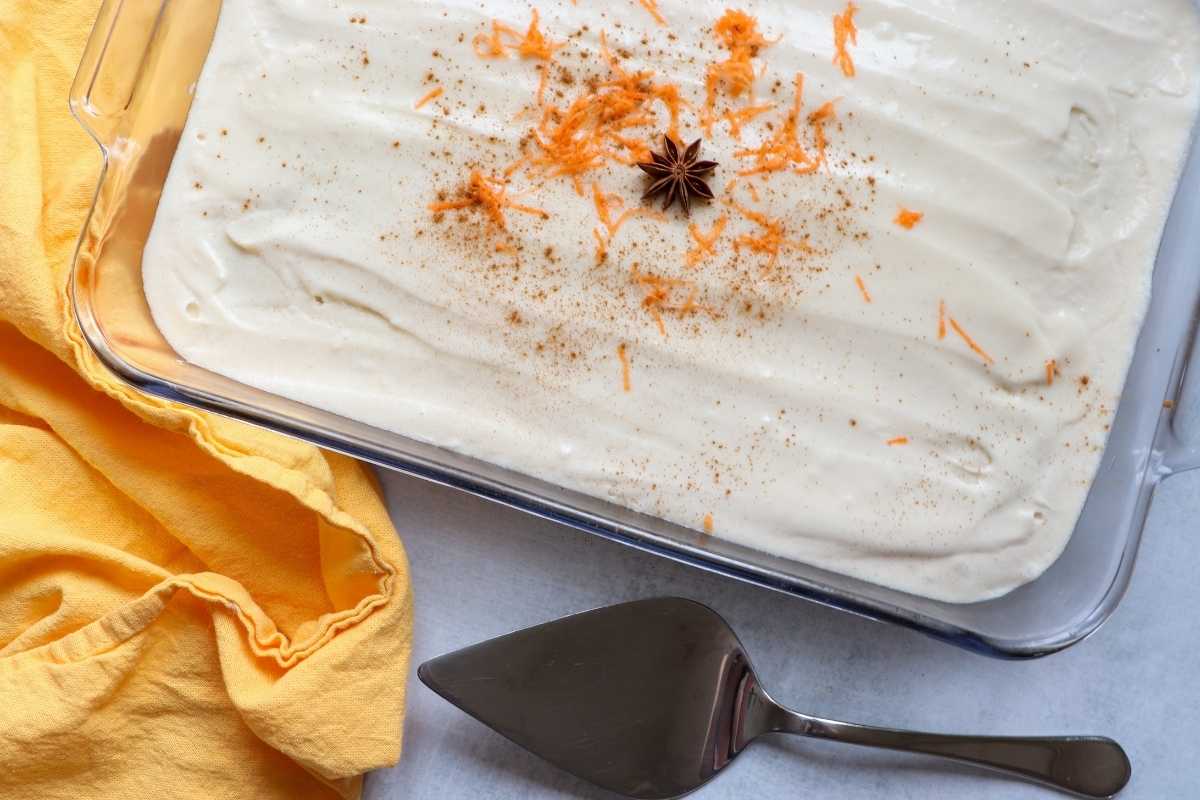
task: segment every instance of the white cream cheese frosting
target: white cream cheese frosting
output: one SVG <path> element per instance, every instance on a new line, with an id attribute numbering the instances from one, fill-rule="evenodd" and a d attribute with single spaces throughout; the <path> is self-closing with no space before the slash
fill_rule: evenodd
<path id="1" fill-rule="evenodd" d="M 739 3 L 743 18 L 708 0 L 437 0 L 227 0 L 143 259 L 144 288 L 157 325 L 183 358 L 248 384 L 751 546 L 906 591 L 958 603 L 993 598 L 1041 575 L 1065 548 L 1098 465 L 1145 310 L 1154 258 L 1196 114 L 1200 24 L 1191 0 L 885 0 Z M 649 180 L 633 165 L 670 130 L 720 166 L 707 177 L 716 200 L 634 214 Z"/>

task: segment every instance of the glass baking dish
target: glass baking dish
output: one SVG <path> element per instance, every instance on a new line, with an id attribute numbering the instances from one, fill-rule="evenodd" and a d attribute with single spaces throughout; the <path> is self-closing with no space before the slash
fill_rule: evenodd
<path id="1" fill-rule="evenodd" d="M 1040 657 L 1078 642 L 1097 629 L 1114 610 L 1128 585 L 1149 506 L 1157 484 L 1170 474 L 1200 466 L 1200 447 L 1185 443 L 1174 423 L 1200 302 L 1200 162 L 1194 147 L 1170 218 L 1153 279 L 1153 297 L 1101 467 L 1073 537 L 1061 558 L 1040 578 L 999 599 L 968 605 L 946 604 L 906 594 L 749 549 L 241 384 L 187 362 L 174 352 L 156 328 L 141 289 L 141 255 L 218 18 L 221 0 L 104 0 L 69 97 L 72 112 L 99 145 L 105 159 L 94 202 L 81 236 L 71 278 L 71 297 L 82 332 L 101 360 L 116 374 L 144 392 L 264 426 L 367 461 L 453 487 L 676 561 L 878 620 L 898 624 L 987 655 L 1012 658 Z"/>

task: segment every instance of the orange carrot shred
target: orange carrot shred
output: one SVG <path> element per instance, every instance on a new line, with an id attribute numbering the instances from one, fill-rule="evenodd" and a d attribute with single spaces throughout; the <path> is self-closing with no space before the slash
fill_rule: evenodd
<path id="1" fill-rule="evenodd" d="M 908 230 L 911 230 L 924 219 L 924 213 L 910 210 L 906 208 L 902 208 L 894 220 L 895 224 Z"/>
<path id="2" fill-rule="evenodd" d="M 723 232 L 729 217 L 723 213 L 715 222 L 711 230 L 706 234 L 694 223 L 689 226 L 689 232 L 698 245 L 686 254 L 686 264 L 690 267 L 694 267 L 710 255 L 715 255 L 715 244 Z"/>
<path id="3" fill-rule="evenodd" d="M 607 252 L 608 240 L 599 228 L 594 228 L 592 232 L 597 242 L 596 259 L 596 264 L 601 264 L 607 259 Z"/>
<path id="4" fill-rule="evenodd" d="M 815 158 L 806 151 L 799 138 L 800 115 L 803 108 L 804 75 L 800 72 L 793 78 L 794 96 L 792 105 L 782 123 L 775 127 L 773 135 L 757 147 L 745 149 L 735 152 L 735 158 L 755 158 L 755 166 L 739 171 L 739 177 L 780 171 L 794 167 L 797 173 L 804 174 L 815 172 L 823 162 L 825 157 L 826 140 L 823 123 L 836 115 L 835 105 L 831 100 L 809 116 L 808 121 L 813 130 L 817 154 Z"/>
<path id="5" fill-rule="evenodd" d="M 787 239 L 781 220 L 771 218 L 762 213 L 745 207 L 733 200 L 728 202 L 747 219 L 763 229 L 762 235 L 758 236 L 743 234 L 734 240 L 735 250 L 744 247 L 754 252 L 767 254 L 769 258 L 766 268 L 771 270 L 776 264 L 780 253 L 786 249 L 810 252 L 811 248 L 806 239 L 799 241 Z"/>
<path id="6" fill-rule="evenodd" d="M 548 61 L 552 58 L 554 52 L 564 46 L 566 43 L 555 43 L 545 38 L 538 27 L 539 21 L 539 15 L 537 10 L 533 8 L 530 24 L 522 39 L 517 45 L 517 51 L 522 58 L 530 58 Z"/>
<path id="7" fill-rule="evenodd" d="M 971 350 L 981 357 L 986 364 L 991 365 L 996 361 L 972 339 L 953 317 L 949 317 L 949 324 L 954 331 L 967 345 Z"/>
<path id="8" fill-rule="evenodd" d="M 637 216 L 661 217 L 660 213 L 648 208 L 640 207 L 624 210 L 614 221 L 609 203 L 620 207 L 623 203 L 621 196 L 615 194 L 607 195 L 602 192 L 599 183 L 592 183 L 593 199 L 596 210 L 604 229 L 594 229 L 593 234 L 598 241 L 597 264 L 602 263 L 606 257 L 608 244 L 628 219 Z"/>
<path id="9" fill-rule="evenodd" d="M 414 105 L 414 110 L 419 110 L 429 102 L 444 94 L 444 88 L 439 86 L 432 89 L 418 100 Z"/>
<path id="10" fill-rule="evenodd" d="M 730 135 L 735 139 L 740 141 L 743 125 L 758 116 L 771 110 L 775 107 L 775 103 L 765 103 L 760 105 L 748 106 L 738 109 L 731 109 L 721 117 L 728 122 Z"/>
<path id="11" fill-rule="evenodd" d="M 947 334 L 946 319 L 946 305 L 944 300 L 939 300 L 939 307 L 938 330 L 938 340 L 944 340 Z"/>
<path id="12" fill-rule="evenodd" d="M 859 8 L 852 2 L 848 2 L 845 10 L 842 14 L 833 16 L 833 22 L 835 53 L 833 63 L 838 66 L 846 77 L 855 77 L 856 69 L 852 58 L 847 48 L 848 44 L 857 45 L 857 28 L 854 21 L 854 16 Z"/>
<path id="13" fill-rule="evenodd" d="M 1048 386 L 1052 386 L 1058 373 L 1058 367 L 1056 359 L 1051 359 L 1045 362 L 1046 378 L 1046 382 Z"/>
<path id="14" fill-rule="evenodd" d="M 699 311 L 704 311 L 715 317 L 719 315 L 712 308 L 695 303 L 696 288 L 687 281 L 662 277 L 649 273 L 641 273 L 635 265 L 631 269 L 631 276 L 634 282 L 642 288 L 644 294 L 642 306 L 648 312 L 655 323 L 661 335 L 668 336 L 662 312 L 674 313 L 681 318 Z M 688 289 L 687 299 L 682 305 L 672 304 L 673 293 L 678 289 Z"/>
<path id="15" fill-rule="evenodd" d="M 507 179 L 484 176 L 480 171 L 473 171 L 461 199 L 434 203 L 429 206 L 429 210 L 435 213 L 458 209 L 481 207 L 496 226 L 502 230 L 507 230 L 507 222 L 504 212 L 506 208 L 548 219 L 550 215 L 545 210 L 517 203 L 507 193 Z"/>
<path id="16" fill-rule="evenodd" d="M 493 20 L 490 34 L 481 32 L 475 36 L 472 43 L 475 53 L 482 58 L 500 58 L 508 56 L 510 48 L 515 48 L 520 57 L 549 61 L 557 49 L 563 47 L 566 43 L 554 43 L 544 37 L 539 28 L 539 12 L 534 8 L 529 26 L 524 34 L 497 20 Z"/>
<path id="17" fill-rule="evenodd" d="M 712 513 L 708 513 L 704 518 L 703 525 L 705 533 L 712 534 L 714 530 L 714 519 Z"/>
<path id="18" fill-rule="evenodd" d="M 629 165 L 648 158 L 649 146 L 643 141 L 622 134 L 629 128 L 658 125 L 652 104 L 659 102 L 665 106 L 670 118 L 669 132 L 677 139 L 680 112 L 687 105 L 676 84 L 652 82 L 653 73 L 648 71 L 628 72 L 608 47 L 607 37 L 602 30 L 600 37 L 600 56 L 610 69 L 611 77 L 604 82 L 591 84 L 565 108 L 548 103 L 533 134 L 534 142 L 541 152 L 533 156 L 533 164 L 554 176 L 569 176 L 575 183 L 578 193 L 583 194 L 579 176 L 603 166 L 611 160 Z"/>
<path id="19" fill-rule="evenodd" d="M 660 11 L 657 6 L 657 0 L 639 0 L 639 4 L 649 13 L 660 26 L 667 26 L 667 21 Z"/>
<path id="20" fill-rule="evenodd" d="M 734 99 L 751 92 L 756 75 L 752 59 L 773 42 L 764 38 L 759 31 L 757 20 L 743 11 L 730 9 L 713 25 L 713 31 L 722 47 L 730 52 L 726 60 L 709 66 L 706 76 L 706 96 L 701 122 L 705 132 L 711 135 L 717 91 L 724 86 Z"/>
<path id="21" fill-rule="evenodd" d="M 475 53 L 482 58 L 499 58 L 504 57 L 509 53 L 502 37 L 506 35 L 512 37 L 519 37 L 520 35 L 517 31 L 497 20 L 493 20 L 490 34 L 480 33 L 475 36 L 472 43 Z"/>
<path id="22" fill-rule="evenodd" d="M 627 349 L 626 343 L 620 343 L 617 349 L 618 356 L 620 360 L 622 371 L 622 383 L 624 392 L 631 392 L 632 388 L 631 375 L 631 364 Z"/>
<path id="23" fill-rule="evenodd" d="M 900 436 L 887 441 L 886 444 L 893 447 L 898 446 L 904 446 L 909 444 L 910 442 L 909 438 L 905 436 Z"/>
<path id="24" fill-rule="evenodd" d="M 873 302 L 871 294 L 869 292 L 861 275 L 855 275 L 855 282 L 864 300 L 867 304 L 871 304 Z"/>
<path id="25" fill-rule="evenodd" d="M 545 107 L 544 97 L 550 64 L 549 60 L 542 64 L 539 69 L 539 81 L 536 92 L 536 102 L 539 107 Z"/>

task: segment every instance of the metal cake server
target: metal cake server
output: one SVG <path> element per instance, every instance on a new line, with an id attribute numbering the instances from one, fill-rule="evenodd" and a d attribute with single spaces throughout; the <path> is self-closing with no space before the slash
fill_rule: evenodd
<path id="1" fill-rule="evenodd" d="M 633 602 L 579 614 L 494 639 L 427 662 L 418 671 L 419 678 L 434 691 L 511 740 L 565 770 L 602 787 L 633 798 L 674 798 L 695 790 L 715 776 L 761 734 L 779 732 L 946 758 L 991 769 L 1089 798 L 1113 798 L 1132 776 L 1130 762 L 1118 743 L 1102 737 L 1017 738 L 956 736 L 885 729 L 832 721 L 796 713 L 777 704 L 760 685 L 737 636 L 718 614 L 698 602 L 668 598 Z"/>

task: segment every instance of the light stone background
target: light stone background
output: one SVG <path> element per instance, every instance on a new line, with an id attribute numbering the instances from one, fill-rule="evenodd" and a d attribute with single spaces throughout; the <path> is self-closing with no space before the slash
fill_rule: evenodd
<path id="1" fill-rule="evenodd" d="M 1121 798 L 1164 800 L 1200 799 L 1200 529 L 1200 473 L 1182 474 L 1163 483 L 1154 504 L 1131 590 L 1111 621 L 1090 639 L 1065 652 L 1040 661 L 1015 663 L 989 660 L 912 633 L 715 576 L 395 473 L 382 475 L 393 518 L 411 558 L 416 604 L 415 648 L 408 680 L 409 701 L 404 754 L 399 767 L 368 776 L 368 800 L 540 800 L 544 798 L 613 799 L 539 760 L 437 697 L 415 679 L 417 663 L 472 643 L 573 612 L 637 598 L 676 594 L 704 601 L 727 618 L 746 645 L 765 685 L 780 701 L 804 711 L 847 720 L 952 732 L 1019 735 L 1104 734 L 1122 741 L 1134 764 L 1134 780 Z M 1060 796 L 987 774 L 931 760 L 776 736 L 758 742 L 694 798 L 820 798 L 824 800 L 1019 800 Z"/>

